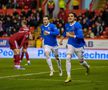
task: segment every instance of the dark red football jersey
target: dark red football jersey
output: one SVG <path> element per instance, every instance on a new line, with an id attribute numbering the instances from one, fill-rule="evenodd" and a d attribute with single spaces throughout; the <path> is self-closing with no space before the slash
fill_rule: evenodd
<path id="1" fill-rule="evenodd" d="M 22 45 L 23 47 L 24 41 L 26 41 L 28 39 L 29 35 L 29 28 L 27 27 L 21 27 L 19 31 L 19 32 L 16 33 L 11 36 L 9 40 L 10 45 L 11 49 L 20 48 Z"/>

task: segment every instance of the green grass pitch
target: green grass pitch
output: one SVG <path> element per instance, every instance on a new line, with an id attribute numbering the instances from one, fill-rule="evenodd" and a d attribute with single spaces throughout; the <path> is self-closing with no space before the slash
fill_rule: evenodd
<path id="1" fill-rule="evenodd" d="M 87 61 L 90 65 L 91 66 L 90 71 L 90 75 L 86 76 L 85 73 L 85 69 L 80 65 L 78 60 L 73 60 L 71 61 L 72 65 L 72 82 L 66 83 L 64 83 L 64 81 L 66 78 L 65 61 L 66 60 L 62 60 L 63 75 L 61 78 L 59 75 L 56 62 L 55 60 L 51 60 L 53 61 L 53 65 L 55 70 L 54 76 L 50 77 L 49 74 L 49 69 L 47 64 L 45 60 L 38 59 L 36 60 L 31 60 L 31 65 L 25 67 L 26 60 L 25 60 L 21 63 L 23 67 L 27 68 L 25 69 L 27 70 L 15 70 L 13 67 L 13 63 L 12 59 L 1 59 L 0 57 L 0 90 L 108 90 L 108 61 L 100 60 L 89 60 Z"/>

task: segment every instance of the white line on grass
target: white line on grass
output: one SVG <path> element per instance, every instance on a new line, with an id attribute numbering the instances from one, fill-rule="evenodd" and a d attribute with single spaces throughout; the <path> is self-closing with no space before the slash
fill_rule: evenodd
<path id="1" fill-rule="evenodd" d="M 0 77 L 0 79 L 8 78 L 12 78 L 16 77 L 25 76 L 37 75 L 49 73 L 50 72 L 40 72 L 38 73 L 31 73 L 25 74 L 13 75 Z"/>
<path id="2" fill-rule="evenodd" d="M 31 73 L 25 74 L 13 75 L 0 77 L 0 79 L 11 78 L 24 76 L 29 76 L 36 75 L 40 75 L 50 73 L 48 72 L 39 72 L 37 73 Z M 77 68 L 75 69 L 71 69 L 73 70 L 77 70 L 82 69 L 84 68 Z M 57 72 L 59 71 L 54 71 Z"/>
<path id="3" fill-rule="evenodd" d="M 16 75 L 4 76 L 0 77 L 0 79 L 11 78 L 24 76 L 29 76 L 36 75 L 40 75 L 50 73 L 48 72 L 37 72 L 39 73 L 34 73 L 22 74 Z M 105 68 L 107 66 L 100 66 L 98 67 L 92 67 L 95 68 Z M 75 68 L 77 69 L 72 69 L 72 71 L 75 70 L 80 70 L 85 68 Z M 57 71 L 56 71 L 54 72 L 59 72 Z M 63 69 L 63 71 L 64 71 L 64 70 Z"/>
<path id="4" fill-rule="evenodd" d="M 43 78 L 45 79 L 11 79 L 14 80 L 18 80 L 31 81 L 38 81 L 36 80 L 41 81 L 51 81 L 60 82 L 64 82 L 64 80 L 52 79 L 47 79 Z M 73 79 L 75 80 L 72 79 L 72 82 L 78 82 L 89 83 L 93 82 L 91 83 L 96 82 L 101 83 L 105 81 L 98 81 L 86 80 L 77 80 Z"/>

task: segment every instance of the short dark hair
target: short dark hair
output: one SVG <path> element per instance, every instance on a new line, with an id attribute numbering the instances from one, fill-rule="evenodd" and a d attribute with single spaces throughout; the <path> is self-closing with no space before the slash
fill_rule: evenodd
<path id="1" fill-rule="evenodd" d="M 46 18 L 50 19 L 48 15 L 44 15 L 43 18 L 48 17 Z"/>
<path id="2" fill-rule="evenodd" d="M 68 15 L 71 14 L 75 15 L 73 16 L 76 17 L 77 17 L 76 13 L 72 12 L 69 12 Z"/>

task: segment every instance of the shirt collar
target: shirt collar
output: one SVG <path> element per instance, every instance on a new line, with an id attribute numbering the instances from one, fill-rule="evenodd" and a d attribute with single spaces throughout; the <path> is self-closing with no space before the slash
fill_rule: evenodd
<path id="1" fill-rule="evenodd" d="M 49 23 L 44 27 L 48 27 L 50 23 Z"/>
<path id="2" fill-rule="evenodd" d="M 75 21 L 71 24 L 69 25 L 72 26 L 77 22 Z"/>

